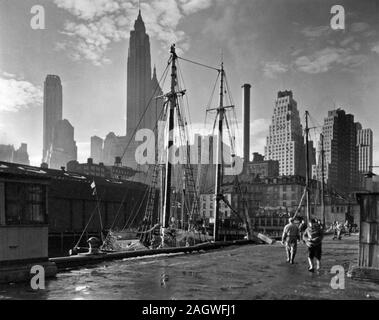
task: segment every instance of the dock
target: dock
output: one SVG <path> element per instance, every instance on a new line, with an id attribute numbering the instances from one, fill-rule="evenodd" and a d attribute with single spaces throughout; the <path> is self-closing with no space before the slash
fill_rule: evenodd
<path id="1" fill-rule="evenodd" d="M 68 270 L 98 264 L 105 261 L 119 260 L 131 258 L 150 256 L 170 254 L 189 253 L 207 251 L 214 250 L 226 247 L 247 245 L 256 243 L 255 241 L 249 240 L 237 240 L 233 241 L 225 241 L 205 243 L 192 246 L 184 247 L 165 248 L 131 251 L 127 251 L 110 253 L 106 253 L 94 255 L 80 255 L 54 258 L 50 258 L 49 261 L 55 263 L 59 271 Z"/>

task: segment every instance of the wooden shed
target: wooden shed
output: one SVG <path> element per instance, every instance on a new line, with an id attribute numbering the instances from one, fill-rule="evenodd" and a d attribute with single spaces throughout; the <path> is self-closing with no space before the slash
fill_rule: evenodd
<path id="1" fill-rule="evenodd" d="M 379 281 L 379 193 L 361 193 L 356 195 L 361 208 L 360 232 L 359 243 L 359 253 L 358 266 L 354 266 L 349 272 L 348 275 L 354 278 L 365 279 Z"/>
<path id="2" fill-rule="evenodd" d="M 357 195 L 361 208 L 360 236 L 359 243 L 359 267 L 366 267 L 379 268 L 379 193 L 369 193 L 367 194 L 359 194 Z"/>

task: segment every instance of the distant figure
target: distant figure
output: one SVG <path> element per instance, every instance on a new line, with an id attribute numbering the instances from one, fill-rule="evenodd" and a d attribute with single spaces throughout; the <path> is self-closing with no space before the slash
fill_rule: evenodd
<path id="1" fill-rule="evenodd" d="M 343 227 L 342 223 L 338 222 L 336 222 L 336 227 L 335 225 L 333 240 L 337 239 L 340 240 L 341 240 L 341 234 Z"/>
<path id="2" fill-rule="evenodd" d="M 289 222 L 284 228 L 282 236 L 282 244 L 286 246 L 287 262 L 293 264 L 294 264 L 294 259 L 296 255 L 297 247 L 297 242 L 299 238 L 299 229 L 295 223 L 294 222 L 294 218 L 289 218 Z"/>
<path id="3" fill-rule="evenodd" d="M 344 225 L 345 233 L 346 231 L 346 236 L 350 236 L 351 230 L 351 225 L 349 221 L 347 220 L 346 220 Z"/>
<path id="4" fill-rule="evenodd" d="M 303 235 L 307 227 L 306 222 L 303 220 L 301 220 L 301 223 L 299 225 L 299 240 L 302 240 L 303 239 Z"/>
<path id="5" fill-rule="evenodd" d="M 309 225 L 304 234 L 303 238 L 308 248 L 308 253 L 309 271 L 314 273 L 314 268 L 313 259 L 316 258 L 316 270 L 320 269 L 321 265 L 322 245 L 323 233 L 322 229 L 315 219 L 311 219 Z"/>

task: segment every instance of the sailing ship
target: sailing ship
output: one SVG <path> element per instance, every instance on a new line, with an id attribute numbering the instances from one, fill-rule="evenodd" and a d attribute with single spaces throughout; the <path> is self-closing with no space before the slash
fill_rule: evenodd
<path id="1" fill-rule="evenodd" d="M 220 241 L 220 208 L 222 202 L 226 206 L 244 222 L 246 232 L 239 243 L 251 243 L 252 238 L 258 238 L 252 231 L 246 202 L 242 217 L 233 208 L 222 192 L 222 184 L 225 165 L 223 147 L 224 125 L 229 129 L 229 124 L 226 113 L 228 109 L 233 109 L 234 105 L 224 106 L 224 94 L 226 90 L 226 76 L 223 61 L 220 68 L 212 68 L 218 71 L 217 82 L 220 78 L 219 104 L 217 108 L 209 108 L 207 112 L 216 111 L 214 127 L 218 129 L 216 159 L 216 168 L 214 192 L 214 216 L 213 231 L 206 223 L 205 217 L 200 215 L 199 204 L 199 196 L 200 188 L 196 185 L 190 159 L 189 139 L 187 129 L 187 122 L 184 118 L 179 101 L 186 94 L 186 90 L 179 87 L 178 58 L 174 44 L 170 49 L 170 57 L 166 70 L 166 76 L 170 66 L 171 74 L 170 91 L 159 98 L 164 99 L 164 105 L 162 118 L 168 126 L 164 138 L 165 145 L 164 162 L 156 157 L 157 163 L 149 166 L 148 174 L 151 174 L 149 186 L 146 190 L 146 204 L 143 219 L 134 237 L 130 237 L 131 230 L 126 226 L 121 230 L 110 229 L 104 237 L 101 229 L 101 244 L 99 249 L 94 238 L 89 240 L 90 247 L 95 246 L 96 250 L 90 250 L 89 254 L 106 254 L 125 253 L 124 257 L 129 257 L 128 253 L 138 251 L 141 255 L 152 254 L 171 252 L 169 248 L 186 248 L 181 251 L 194 250 L 198 247 L 202 249 L 219 247 L 219 245 L 228 245 L 238 243 L 234 241 Z M 173 190 L 178 184 L 175 180 L 181 173 L 183 184 L 181 200 L 182 215 L 179 217 L 173 213 Z M 184 164 L 179 166 L 174 164 L 172 148 L 179 139 L 182 143 Z M 144 206 L 142 201 L 134 212 L 130 212 L 134 219 Z M 232 162 L 230 166 L 235 165 L 235 154 L 232 150 Z M 78 249 L 79 240 L 73 251 Z M 233 146 L 233 138 L 229 143 Z M 99 210 L 100 222 L 102 216 Z M 238 176 L 236 180 L 238 185 Z"/>

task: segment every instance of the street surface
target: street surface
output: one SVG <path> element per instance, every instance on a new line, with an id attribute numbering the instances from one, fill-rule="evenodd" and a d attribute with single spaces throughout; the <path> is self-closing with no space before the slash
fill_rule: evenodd
<path id="1" fill-rule="evenodd" d="M 182 299 L 186 300 L 205 299 L 360 299 L 379 299 L 379 284 L 355 280 L 345 277 L 345 290 L 336 290 L 331 287 L 331 280 L 334 275 L 329 272 L 334 265 L 342 265 L 347 273 L 350 263 L 357 262 L 358 248 L 358 235 L 348 237 L 343 237 L 342 241 L 332 240 L 330 235 L 324 240 L 322 266 L 321 272 L 312 274 L 308 271 L 306 246 L 300 243 L 294 265 L 286 264 L 284 247 L 279 243 L 272 245 L 253 245 L 230 248 L 197 254 L 185 254 L 167 257 L 153 257 L 103 263 L 97 266 L 58 274 L 57 278 L 46 282 L 46 290 L 35 292 L 27 285 L 0 286 L 0 299 L 167 299 Z"/>

